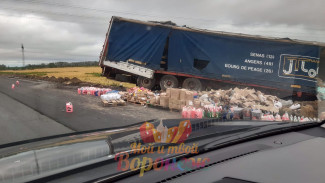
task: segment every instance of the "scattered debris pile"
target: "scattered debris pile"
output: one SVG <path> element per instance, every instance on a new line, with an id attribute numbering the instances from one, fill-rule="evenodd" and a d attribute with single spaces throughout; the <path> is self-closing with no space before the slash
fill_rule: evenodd
<path id="1" fill-rule="evenodd" d="M 103 105 L 104 107 L 111 106 L 118 106 L 122 105 L 122 106 L 126 105 L 126 102 L 122 99 L 121 98 L 121 94 L 120 96 L 119 91 L 114 90 L 107 92 L 107 93 L 100 96 L 100 97 L 102 100 Z"/>
<path id="2" fill-rule="evenodd" d="M 129 91 L 126 92 L 120 92 L 120 93 L 122 96 L 122 98 L 126 99 L 128 102 L 141 104 L 144 105 L 148 103 L 151 97 L 152 99 L 155 95 L 151 90 L 141 87 L 142 88 L 137 87 L 134 87 L 127 90 Z"/>
<path id="3" fill-rule="evenodd" d="M 254 89 L 244 89 L 234 88 L 236 89 L 222 90 L 212 90 L 208 92 L 199 92 L 201 102 L 204 102 L 204 105 L 217 104 L 215 105 L 222 106 L 226 106 L 230 107 L 233 106 L 243 108 L 250 108 L 255 109 L 272 112 L 273 113 L 279 113 L 279 108 L 283 107 L 281 105 L 280 99 L 278 97 L 270 95 L 266 95 L 261 92 Z"/>
<path id="4" fill-rule="evenodd" d="M 316 121 L 317 113 L 317 102 L 315 101 L 294 102 L 291 100 L 284 100 L 272 95 L 267 95 L 254 89 L 244 88 L 246 89 L 233 88 L 235 89 L 223 90 L 215 90 L 199 92 L 197 98 L 192 101 L 186 101 L 186 106 L 182 109 L 183 118 L 190 111 L 192 112 L 191 117 L 195 116 L 197 117 L 202 115 L 192 115 L 194 110 L 196 114 L 201 111 L 197 108 L 203 108 L 203 117 L 213 117 L 227 119 L 261 120 L 270 121 L 293 121 L 297 122 L 302 121 Z M 194 105 L 187 105 L 192 104 Z"/>
<path id="5" fill-rule="evenodd" d="M 218 118 L 232 120 L 232 119 L 241 120 L 254 120 L 277 121 L 316 121 L 318 116 L 317 101 L 312 101 L 294 102 L 291 100 L 284 100 L 272 95 L 267 95 L 258 90 L 245 88 L 245 89 L 236 88 L 227 90 L 220 90 L 202 91 L 198 92 L 185 89 L 168 88 L 165 92 L 154 92 L 145 88 L 136 87 L 128 89 L 128 91 L 117 91 L 106 88 L 86 87 L 78 88 L 78 94 L 84 94 L 101 96 L 101 99 L 110 103 L 103 106 L 123 103 L 122 100 L 143 105 L 159 106 L 165 108 L 182 111 L 182 118 Z"/>
<path id="6" fill-rule="evenodd" d="M 161 92 L 160 99 L 160 105 L 167 106 L 172 109 L 182 109 L 182 117 L 187 118 L 200 118 L 204 117 L 211 118 L 255 120 L 276 121 L 293 121 L 297 122 L 308 121 L 317 121 L 317 114 L 318 110 L 316 101 L 293 102 L 292 100 L 284 100 L 272 95 L 267 95 L 254 89 L 244 88 L 246 89 L 233 88 L 235 89 L 223 90 L 215 90 L 199 92 L 189 91 L 185 89 L 168 89 L 165 94 Z M 164 100 L 170 100 L 167 102 Z"/>
<path id="7" fill-rule="evenodd" d="M 212 118 L 233 119 L 279 121 L 306 121 L 317 120 L 317 102 L 294 102 L 291 100 L 284 100 L 272 95 L 267 95 L 254 89 L 241 89 L 237 88 L 226 90 L 219 90 L 203 91 L 197 92 L 184 89 L 168 88 L 166 92 L 156 93 L 144 88 L 135 87 L 128 90 L 128 92 L 120 92 L 123 98 L 130 102 L 139 103 L 143 105 L 148 104 L 154 106 L 160 106 L 164 108 L 174 109 L 182 111 L 182 117 L 187 118 Z"/>
<path id="8" fill-rule="evenodd" d="M 53 76 L 49 77 L 50 76 L 46 76 L 44 77 L 38 77 L 38 79 L 46 80 L 47 81 L 56 82 L 68 85 L 77 85 L 81 83 L 83 82 L 79 79 L 75 77 L 71 78 L 71 79 L 67 77 L 59 77 L 57 78 Z"/>

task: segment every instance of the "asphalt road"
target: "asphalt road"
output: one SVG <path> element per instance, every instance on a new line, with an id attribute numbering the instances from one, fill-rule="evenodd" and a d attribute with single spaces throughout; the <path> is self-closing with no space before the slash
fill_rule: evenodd
<path id="1" fill-rule="evenodd" d="M 14 142 L 29 139 L 60 134 L 68 133 L 73 131 L 41 114 L 19 102 L 16 101 L 5 95 L 0 92 L 0 97 L 1 101 L 0 106 L 0 129 L 1 133 L 0 138 L 0 144 Z"/>
<path id="2" fill-rule="evenodd" d="M 17 78 L 9 78 L 1 75 L 0 80 L 0 127 L 4 126 L 12 131 L 2 132 L 3 128 L 0 129 L 0 139 L 4 138 L 6 142 L 11 142 L 17 139 L 26 139 L 69 132 L 70 131 L 83 131 L 114 127 L 119 127 L 129 125 L 143 121 L 158 118 L 180 118 L 180 113 L 173 112 L 151 108 L 147 108 L 140 105 L 130 104 L 126 106 L 112 107 L 102 107 L 100 97 L 84 95 L 78 95 L 76 89 L 58 88 L 57 84 L 45 81 L 35 81 L 19 79 L 21 85 L 12 90 L 10 85 L 16 82 Z M 74 113 L 65 113 L 65 103 L 69 101 L 72 102 L 74 107 Z M 20 133 L 21 137 L 15 135 Z"/>

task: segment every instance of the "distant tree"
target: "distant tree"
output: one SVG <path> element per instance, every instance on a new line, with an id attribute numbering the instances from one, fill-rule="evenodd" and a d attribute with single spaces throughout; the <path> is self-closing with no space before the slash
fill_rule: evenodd
<path id="1" fill-rule="evenodd" d="M 0 66 L 0 70 L 5 70 L 6 69 L 6 65 L 1 64 Z"/>
<path id="2" fill-rule="evenodd" d="M 24 67 L 22 68 L 25 69 L 33 69 L 33 65 L 29 64 Z"/>
<path id="3" fill-rule="evenodd" d="M 45 63 L 39 64 L 34 64 L 32 65 L 30 64 L 24 67 L 7 67 L 4 65 L 0 65 L 0 70 L 4 70 L 5 69 L 10 70 L 8 69 L 16 70 L 31 69 L 44 68 L 48 68 L 65 67 L 81 67 L 94 66 L 98 66 L 98 61 L 85 61 L 83 62 L 70 62 L 72 63 L 66 62 L 58 62 L 46 64 Z"/>
<path id="4" fill-rule="evenodd" d="M 65 63 L 63 62 L 57 62 L 54 64 L 58 67 L 64 67 L 65 65 Z"/>
<path id="5" fill-rule="evenodd" d="M 53 63 L 49 63 L 48 66 L 50 68 L 55 68 L 57 66 Z"/>

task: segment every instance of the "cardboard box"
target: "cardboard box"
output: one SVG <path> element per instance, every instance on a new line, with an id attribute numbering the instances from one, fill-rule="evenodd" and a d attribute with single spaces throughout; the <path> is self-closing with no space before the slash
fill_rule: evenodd
<path id="1" fill-rule="evenodd" d="M 186 101 L 184 100 L 180 100 L 180 105 L 185 106 L 186 106 Z"/>
<path id="2" fill-rule="evenodd" d="M 177 104 L 169 103 L 169 108 L 171 109 L 175 109 L 180 110 L 181 109 L 181 105 Z"/>
<path id="3" fill-rule="evenodd" d="M 167 88 L 166 91 L 166 96 L 170 97 L 171 93 L 171 88 Z"/>
<path id="4" fill-rule="evenodd" d="M 184 89 L 181 89 L 180 92 L 180 100 L 184 100 L 185 102 L 186 98 L 186 91 L 188 90 Z"/>
<path id="5" fill-rule="evenodd" d="M 160 106 L 164 107 L 168 107 L 169 105 L 169 97 L 165 96 L 160 96 Z"/>
<path id="6" fill-rule="evenodd" d="M 170 109 L 174 109 L 173 108 L 175 104 L 171 103 L 171 102 L 170 100 L 168 106 Z"/>
<path id="7" fill-rule="evenodd" d="M 135 97 L 133 96 L 128 100 L 133 101 L 135 101 Z"/>
<path id="8" fill-rule="evenodd" d="M 156 98 L 154 97 L 153 96 L 150 100 L 150 104 L 155 105 L 156 103 Z"/>
<path id="9" fill-rule="evenodd" d="M 181 101 L 177 99 L 170 98 L 169 101 L 169 103 L 176 104 L 176 105 L 180 105 L 181 103 Z"/>
<path id="10" fill-rule="evenodd" d="M 191 100 L 186 100 L 186 106 L 193 106 L 193 101 Z"/>
<path id="11" fill-rule="evenodd" d="M 160 105 L 160 96 L 155 96 L 156 100 L 156 104 L 159 105 Z"/>
<path id="12" fill-rule="evenodd" d="M 249 100 L 259 101 L 259 97 L 258 99 L 257 95 L 253 94 L 249 94 L 245 97 Z"/>
<path id="13" fill-rule="evenodd" d="M 194 92 L 190 91 L 186 91 L 185 94 L 185 100 L 193 100 L 194 98 Z"/>
<path id="14" fill-rule="evenodd" d="M 174 104 L 176 100 L 177 101 L 178 100 L 171 98 L 169 98 L 169 103 L 170 103 Z"/>
<path id="15" fill-rule="evenodd" d="M 179 100 L 180 96 L 180 89 L 172 88 L 170 90 L 170 98 Z"/>

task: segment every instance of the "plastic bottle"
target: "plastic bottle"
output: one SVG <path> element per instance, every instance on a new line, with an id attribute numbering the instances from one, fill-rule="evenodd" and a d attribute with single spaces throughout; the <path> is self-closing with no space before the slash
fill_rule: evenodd
<path id="1" fill-rule="evenodd" d="M 196 109 L 194 108 L 192 108 L 190 114 L 192 115 L 189 117 L 195 119 L 196 117 Z"/>
<path id="2" fill-rule="evenodd" d="M 261 116 L 262 114 L 261 110 L 252 110 L 252 120 L 261 120 Z"/>
<path id="3" fill-rule="evenodd" d="M 120 99 L 121 95 L 120 95 L 117 93 L 110 93 L 102 95 L 101 94 L 101 99 L 104 100 L 105 100 L 109 102 L 112 100 L 115 100 Z"/>
<path id="4" fill-rule="evenodd" d="M 201 119 L 203 115 L 203 110 L 201 108 L 197 108 L 199 109 L 196 109 L 195 113 L 195 117 L 199 119 Z"/>
<path id="5" fill-rule="evenodd" d="M 293 122 L 298 122 L 297 116 L 294 116 L 294 118 Z"/>
<path id="6" fill-rule="evenodd" d="M 222 112 L 222 119 L 225 120 L 227 119 L 227 110 L 225 108 Z"/>
<path id="7" fill-rule="evenodd" d="M 66 105 L 66 112 L 71 113 L 73 112 L 73 106 L 71 102 L 67 102 Z"/>
<path id="8" fill-rule="evenodd" d="M 82 91 L 82 94 L 86 95 L 88 92 L 87 90 L 89 89 L 86 87 L 84 87 Z"/>
<path id="9" fill-rule="evenodd" d="M 234 115 L 233 119 L 240 120 L 242 118 L 243 114 L 242 115 L 243 108 L 234 108 Z"/>
<path id="10" fill-rule="evenodd" d="M 192 107 L 190 107 L 187 109 L 186 118 L 191 118 L 191 113 Z"/>
<path id="11" fill-rule="evenodd" d="M 227 120 L 232 120 L 233 118 L 233 113 L 231 109 L 228 109 L 227 116 Z"/>
<path id="12" fill-rule="evenodd" d="M 185 105 L 182 109 L 182 118 L 187 118 L 187 114 L 188 112 L 187 113 L 188 109 Z"/>

